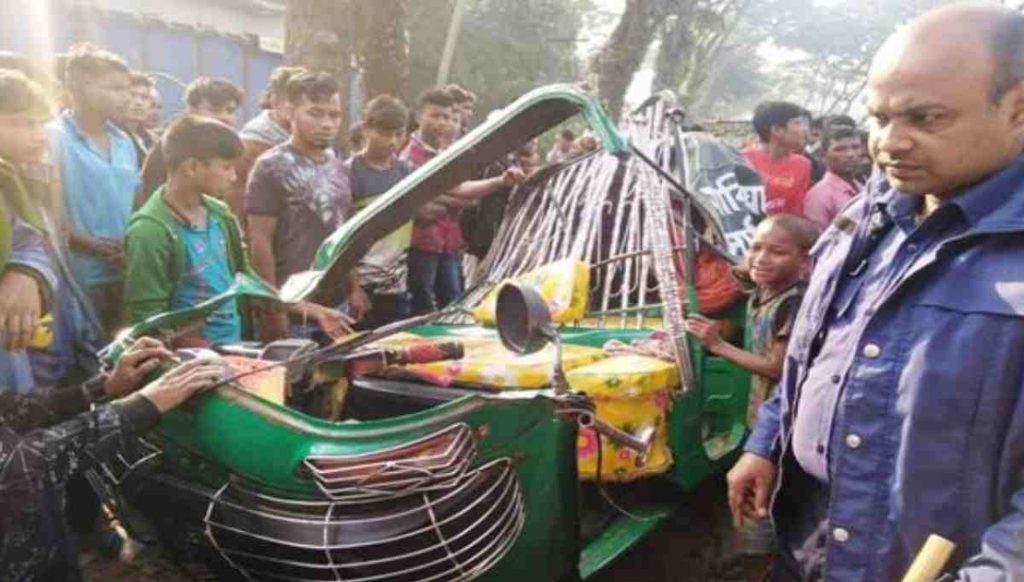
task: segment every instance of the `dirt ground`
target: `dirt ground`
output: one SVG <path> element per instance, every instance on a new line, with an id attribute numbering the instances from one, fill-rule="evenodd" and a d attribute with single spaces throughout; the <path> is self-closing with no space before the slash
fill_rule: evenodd
<path id="1" fill-rule="evenodd" d="M 190 582 L 189 578 L 185 576 L 170 562 L 156 555 L 145 557 L 132 564 L 124 564 L 117 560 L 104 557 L 91 553 L 82 553 L 80 560 L 86 582 L 130 581 L 135 582 Z"/>
<path id="2" fill-rule="evenodd" d="M 730 542 L 731 530 L 724 492 L 724 485 L 720 479 L 712 479 L 698 490 L 688 494 L 682 508 L 642 543 L 628 552 L 589 580 L 593 582 L 736 582 L 748 579 L 743 570 L 725 558 Z M 86 582 L 186 582 L 190 580 L 156 551 L 147 551 L 145 557 L 129 565 L 91 553 L 81 555 Z"/>
<path id="3" fill-rule="evenodd" d="M 733 543 L 734 536 L 725 495 L 725 484 L 721 478 L 711 479 L 695 491 L 688 494 L 680 510 L 659 527 L 643 542 L 629 551 L 587 582 L 628 582 L 639 581 L 662 582 L 740 582 L 750 578 L 736 562 L 727 558 Z M 752 579 L 760 580 L 760 574 Z"/>

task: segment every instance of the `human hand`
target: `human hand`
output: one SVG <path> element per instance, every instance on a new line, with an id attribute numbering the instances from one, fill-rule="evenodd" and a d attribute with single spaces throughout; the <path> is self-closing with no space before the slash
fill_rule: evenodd
<path id="1" fill-rule="evenodd" d="M 506 187 L 512 187 L 520 184 L 526 179 L 526 175 L 520 167 L 516 166 L 512 166 L 503 172 L 501 177 L 503 186 Z"/>
<path id="2" fill-rule="evenodd" d="M 768 517 L 768 505 L 769 497 L 774 488 L 778 470 L 774 462 L 752 453 L 744 453 L 729 472 L 726 477 L 727 482 L 728 500 L 734 526 L 738 529 L 743 528 L 746 519 L 757 520 Z"/>
<path id="3" fill-rule="evenodd" d="M 352 318 L 341 312 L 321 305 L 310 302 L 303 302 L 298 305 L 300 311 L 303 316 L 315 320 L 327 335 L 333 337 L 340 335 L 347 334 L 352 332 L 351 326 L 354 322 Z"/>
<path id="4" fill-rule="evenodd" d="M 725 343 L 720 334 L 721 326 L 720 322 L 694 317 L 686 319 L 684 326 L 685 330 L 696 338 L 709 352 L 714 353 Z"/>
<path id="5" fill-rule="evenodd" d="M 358 321 L 363 319 L 372 307 L 372 303 L 368 296 L 359 284 L 355 284 L 350 288 L 347 299 L 353 321 Z"/>
<path id="6" fill-rule="evenodd" d="M 103 258 L 107 255 L 115 252 L 117 247 L 115 239 L 77 234 L 73 238 L 72 243 L 72 247 L 84 252 Z"/>
<path id="7" fill-rule="evenodd" d="M 121 240 L 110 238 L 98 238 L 99 243 L 97 248 L 98 254 L 116 269 L 123 270 L 125 266 L 125 257 L 123 243 Z"/>
<path id="8" fill-rule="evenodd" d="M 43 305 L 38 281 L 31 275 L 16 269 L 6 269 L 0 277 L 0 343 L 6 351 L 22 351 L 29 345 L 33 334 L 40 323 Z"/>
<path id="9" fill-rule="evenodd" d="M 173 359 L 173 354 L 159 341 L 148 337 L 144 337 L 139 339 L 122 355 L 114 369 L 108 376 L 105 383 L 106 393 L 113 398 L 123 396 L 138 388 L 147 374 L 158 367 L 163 362 Z"/>
<path id="10" fill-rule="evenodd" d="M 160 378 L 141 389 L 138 393 L 149 400 L 162 414 L 176 407 L 197 393 L 212 386 L 227 377 L 230 373 L 222 361 L 203 358 L 196 358 L 180 365 L 165 374 Z"/>

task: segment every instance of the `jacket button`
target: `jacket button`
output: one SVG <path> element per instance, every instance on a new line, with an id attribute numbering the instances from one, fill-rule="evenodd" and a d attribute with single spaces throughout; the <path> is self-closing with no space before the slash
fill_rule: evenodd
<path id="1" fill-rule="evenodd" d="M 835 541 L 840 543 L 844 543 L 848 541 L 850 537 L 849 533 L 846 529 L 842 528 L 835 528 L 832 532 L 832 536 Z"/>
<path id="2" fill-rule="evenodd" d="M 846 435 L 845 442 L 848 447 L 852 449 L 856 449 L 860 447 L 862 443 L 862 440 L 860 436 L 855 434 Z"/>
<path id="3" fill-rule="evenodd" d="M 862 354 L 869 359 L 875 359 L 881 354 L 881 350 L 879 346 L 875 344 L 868 344 L 863 347 Z"/>

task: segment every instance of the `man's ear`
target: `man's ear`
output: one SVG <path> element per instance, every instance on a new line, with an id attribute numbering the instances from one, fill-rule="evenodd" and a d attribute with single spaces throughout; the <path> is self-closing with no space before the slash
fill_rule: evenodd
<path id="1" fill-rule="evenodd" d="M 1020 81 L 1008 90 L 1004 98 L 1010 109 L 1010 119 L 1014 129 L 1019 138 L 1024 139 L 1024 81 Z"/>
<path id="2" fill-rule="evenodd" d="M 801 275 L 804 280 L 809 279 L 814 266 L 814 260 L 812 256 L 808 253 L 804 253 L 801 262 Z"/>
<path id="3" fill-rule="evenodd" d="M 198 167 L 198 160 L 195 158 L 188 158 L 182 162 L 181 167 L 183 171 L 184 175 L 193 180 L 196 176 Z"/>
<path id="4" fill-rule="evenodd" d="M 294 111 L 294 105 L 287 98 L 283 98 L 280 102 L 280 106 L 278 108 L 278 113 L 281 117 L 289 122 L 291 122 Z"/>

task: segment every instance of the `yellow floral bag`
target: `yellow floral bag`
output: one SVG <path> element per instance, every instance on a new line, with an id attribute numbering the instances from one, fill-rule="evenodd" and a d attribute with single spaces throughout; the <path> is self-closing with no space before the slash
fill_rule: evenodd
<path id="1" fill-rule="evenodd" d="M 671 404 L 671 392 L 679 386 L 678 370 L 674 364 L 650 357 L 635 355 L 620 355 L 567 371 L 568 382 L 573 390 L 587 393 L 596 403 L 597 416 L 602 420 L 622 430 L 634 434 L 649 426 L 656 428 L 651 450 L 645 462 L 638 467 L 636 453 L 605 438 L 600 439 L 601 453 L 601 478 L 605 481 L 625 482 L 663 473 L 669 469 L 672 463 L 666 424 L 667 413 Z M 592 428 L 579 430 L 577 445 L 579 475 L 582 480 L 596 480 L 598 468 L 598 438 Z"/>
<path id="2" fill-rule="evenodd" d="M 590 277 L 590 265 L 573 259 L 566 259 L 552 263 L 502 282 L 489 292 L 473 312 L 474 319 L 483 325 L 493 325 L 496 321 L 496 306 L 498 294 L 502 286 L 508 282 L 531 286 L 541 294 L 547 305 L 553 322 L 557 324 L 574 322 L 582 319 L 587 311 Z"/>

